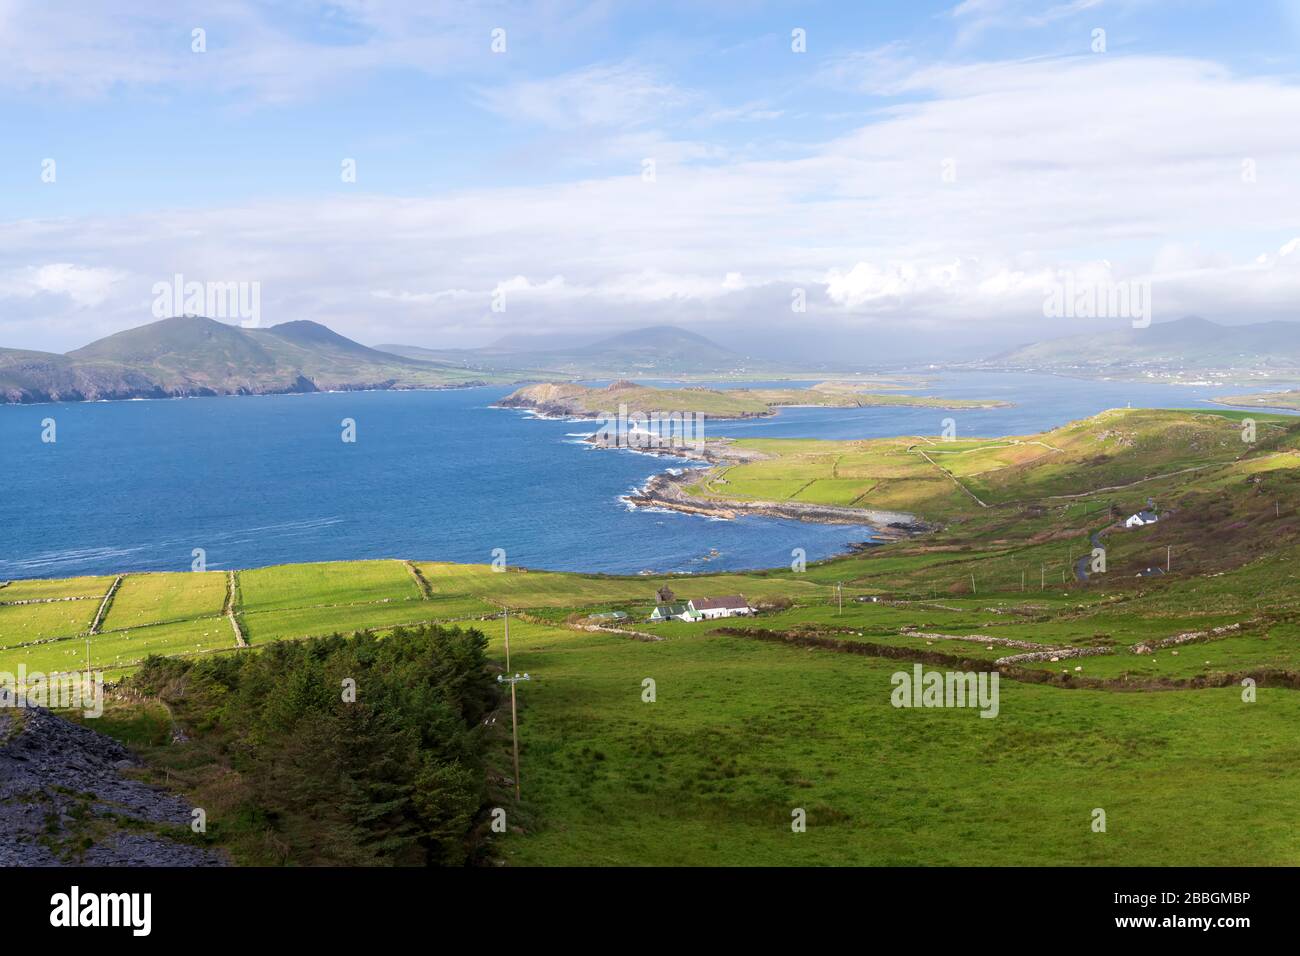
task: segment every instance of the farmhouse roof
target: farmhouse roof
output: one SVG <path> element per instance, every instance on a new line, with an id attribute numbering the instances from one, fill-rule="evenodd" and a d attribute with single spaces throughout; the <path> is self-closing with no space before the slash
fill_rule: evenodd
<path id="1" fill-rule="evenodd" d="M 684 613 L 688 610 L 687 604 L 671 604 L 657 605 L 656 612 L 662 615 L 678 615 Z"/>
<path id="2" fill-rule="evenodd" d="M 742 595 L 730 595 L 725 597 L 696 599 L 691 602 L 692 607 L 696 610 L 723 609 L 729 610 L 747 608 L 748 606 Z"/>

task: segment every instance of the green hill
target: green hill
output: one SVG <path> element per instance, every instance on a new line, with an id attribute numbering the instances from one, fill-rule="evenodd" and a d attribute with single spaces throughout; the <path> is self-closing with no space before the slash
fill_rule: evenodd
<path id="1" fill-rule="evenodd" d="M 446 362 L 466 368 L 501 371 L 528 372 L 528 377 L 567 378 L 587 378 L 760 379 L 766 377 L 820 377 L 829 372 L 849 372 L 848 367 L 823 364 L 812 366 L 777 362 L 748 355 L 706 337 L 675 326 L 655 326 L 627 331 L 586 343 L 558 348 L 539 347 L 539 337 L 509 337 L 479 349 L 435 350 L 403 345 L 378 345 L 383 351 L 405 357 Z"/>
<path id="2" fill-rule="evenodd" d="M 1271 381 L 1300 379 L 1300 322 L 1273 322 L 1226 326 L 1197 317 L 1186 317 L 1179 320 L 1114 331 L 1098 331 L 1024 345 L 977 363 L 984 368 L 1048 371 L 1086 376 L 1137 377 L 1171 380 L 1203 380 L 1210 378 Z"/>
<path id="3" fill-rule="evenodd" d="M 479 374 L 448 364 L 401 357 L 365 347 L 315 322 L 296 321 L 264 329 L 245 329 L 198 316 L 173 317 L 109 336 L 65 355 L 0 349 L 0 396 L 7 402 L 65 401 L 232 394 L 259 394 L 383 388 L 437 388 L 506 380 L 500 376 Z"/>

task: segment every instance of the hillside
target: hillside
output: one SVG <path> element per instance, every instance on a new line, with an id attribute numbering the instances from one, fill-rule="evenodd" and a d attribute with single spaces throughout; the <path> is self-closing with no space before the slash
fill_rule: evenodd
<path id="1" fill-rule="evenodd" d="M 122 399 L 136 397 L 161 397 L 155 380 L 142 372 L 119 364 L 90 361 L 77 361 L 59 354 L 22 350 L 0 349 L 0 399 L 5 403 L 60 400 Z"/>
<path id="2" fill-rule="evenodd" d="M 473 374 L 462 368 L 388 354 L 363 346 L 314 322 L 296 321 L 264 329 L 244 329 L 199 316 L 170 318 L 108 336 L 65 355 L 0 349 L 0 395 L 6 403 L 275 393 L 382 388 L 435 388 L 479 383 L 500 378 Z"/>
<path id="3" fill-rule="evenodd" d="M 1198 317 L 1188 317 L 1174 321 L 1154 324 L 1146 328 L 1096 332 L 1064 337 L 1021 346 L 977 363 L 984 368 L 1180 381 L 1283 381 L 1300 379 L 1300 322 L 1271 322 L 1232 326 L 1220 325 Z"/>

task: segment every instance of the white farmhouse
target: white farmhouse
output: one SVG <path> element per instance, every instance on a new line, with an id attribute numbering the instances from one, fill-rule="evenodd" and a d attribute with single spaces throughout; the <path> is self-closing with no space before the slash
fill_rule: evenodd
<path id="1" fill-rule="evenodd" d="M 1156 523 L 1159 517 L 1153 512 L 1148 510 L 1143 510 L 1129 517 L 1124 524 L 1126 528 L 1138 527 Z"/>
<path id="2" fill-rule="evenodd" d="M 711 619 L 751 615 L 753 610 L 741 595 L 731 595 L 718 598 L 706 598 L 689 601 L 689 609 L 704 619 Z"/>

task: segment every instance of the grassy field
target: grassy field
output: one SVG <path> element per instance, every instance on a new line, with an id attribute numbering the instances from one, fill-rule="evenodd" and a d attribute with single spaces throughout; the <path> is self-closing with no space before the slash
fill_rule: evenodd
<path id="1" fill-rule="evenodd" d="M 317 605 L 363 604 L 384 601 L 419 600 L 422 596 L 418 586 L 401 561 L 362 561 L 278 566 L 241 573 L 239 577 L 243 610 L 253 612 Z"/>
<path id="2" fill-rule="evenodd" d="M 1071 690 L 1004 682 L 998 719 L 982 719 L 971 709 L 896 709 L 890 705 L 890 674 L 908 665 L 699 634 L 650 643 L 554 629 L 512 627 L 512 664 L 535 678 L 521 691 L 524 799 L 530 817 L 499 847 L 503 858 L 516 865 L 739 865 L 1294 864 L 1300 861 L 1300 836 L 1289 823 L 1300 788 L 1300 744 L 1288 726 L 1300 717 L 1300 694 L 1263 689 L 1256 704 L 1244 704 L 1234 689 L 1142 694 Z M 799 807 L 807 812 L 807 832 L 792 833 L 790 813 Z M 1107 832 L 1090 831 L 1094 807 L 1107 811 Z M 656 681 L 656 702 L 642 702 L 642 681 Z"/>
<path id="3" fill-rule="evenodd" d="M 429 562 L 375 561 L 284 566 L 237 572 L 232 611 L 251 647 L 237 649 L 224 574 L 126 575 L 98 634 L 87 633 L 112 578 L 12 583 L 0 590 L 0 670 L 72 670 L 90 663 L 114 676 L 130 672 L 145 656 L 253 653 L 275 641 L 438 620 L 482 629 L 503 664 L 501 608 L 512 608 L 512 668 L 533 675 L 520 689 L 523 795 L 493 853 L 513 864 L 1300 864 L 1300 837 L 1293 825 L 1300 792 L 1300 518 L 1300 423 L 1257 415 L 1258 441 L 1240 442 L 1240 414 L 1116 411 L 1039 436 L 944 443 L 936 440 L 746 442 L 776 457 L 714 473 L 717 494 L 774 483 L 800 484 L 791 494 L 868 505 L 887 499 L 941 525 L 934 533 L 806 567 L 739 574 L 615 577 Z M 1003 677 L 996 720 L 963 708 L 895 708 L 890 677 L 919 662 L 927 669 L 996 671 Z M 764 609 L 754 619 L 648 623 L 655 590 L 666 583 L 683 599 L 740 592 Z M 1075 565 L 1100 534 L 1108 569 L 1080 580 Z M 588 630 L 593 611 L 627 611 L 626 634 Z M 1152 498 L 1162 519 L 1154 526 L 1126 531 L 1121 519 Z M 994 662 L 1038 650 L 1045 658 L 1009 665 Z M 1107 812 L 1107 832 L 1090 830 L 1095 807 Z M 508 737 L 502 736 L 497 770 L 509 773 Z M 795 809 L 807 811 L 807 833 L 790 830 Z M 655 702 L 641 700 L 646 678 L 655 681 Z M 1248 677 L 1257 687 L 1251 702 L 1240 684 Z M 123 726 L 154 724 L 118 714 Z M 1169 573 L 1138 577 L 1155 563 Z"/>
<path id="4" fill-rule="evenodd" d="M 77 635 L 88 630 L 99 603 L 92 600 L 71 600 L 21 605 L 0 606 L 0 647 L 8 648 L 27 643 Z"/>
<path id="5" fill-rule="evenodd" d="M 220 614 L 226 595 L 226 574 L 218 572 L 198 573 L 158 573 L 127 576 L 115 595 L 110 609 L 102 625 L 102 630 L 108 631 L 172 621 L 179 621 Z"/>
<path id="6" fill-rule="evenodd" d="M 1067 501 L 1073 497 L 1132 488 L 1135 502 L 1178 486 L 1178 478 L 1208 471 L 1242 475 L 1274 469 L 1295 469 L 1297 443 L 1285 416 L 1256 415 L 1256 442 L 1242 442 L 1241 413 L 1140 410 L 1114 410 L 1037 435 L 955 440 L 924 436 L 853 441 L 741 439 L 734 445 L 771 456 L 765 460 L 720 465 L 702 473 L 687 491 L 703 498 L 793 501 L 876 509 L 909 511 L 930 519 L 951 520 L 992 507 L 1017 503 Z"/>

